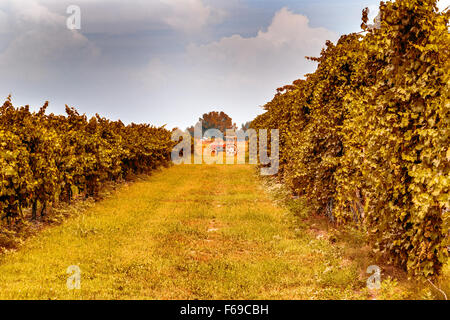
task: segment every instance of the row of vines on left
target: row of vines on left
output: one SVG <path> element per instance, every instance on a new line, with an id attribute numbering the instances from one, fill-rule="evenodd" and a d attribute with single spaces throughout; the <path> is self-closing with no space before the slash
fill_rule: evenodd
<path id="1" fill-rule="evenodd" d="M 36 219 L 38 213 L 44 215 L 48 207 L 54 204 L 64 202 L 70 203 L 75 192 L 86 197 L 97 197 L 102 188 L 109 182 L 117 182 L 132 174 L 144 174 L 170 163 L 170 154 L 174 143 L 171 140 L 171 132 L 163 127 L 156 127 L 146 124 L 135 124 L 125 125 L 120 121 L 113 121 L 103 118 L 98 115 L 89 119 L 85 114 L 81 115 L 73 108 L 66 107 L 66 116 L 46 113 L 48 102 L 37 112 L 31 112 L 29 106 L 15 108 L 12 103 L 10 96 L 0 108 L 0 217 L 2 222 L 19 221 L 25 219 L 25 211 L 31 212 L 31 218 Z"/>

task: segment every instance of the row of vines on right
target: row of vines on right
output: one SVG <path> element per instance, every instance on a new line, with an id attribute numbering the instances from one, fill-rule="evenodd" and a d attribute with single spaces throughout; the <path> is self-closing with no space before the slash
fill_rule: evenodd
<path id="1" fill-rule="evenodd" d="M 288 185 L 294 194 L 305 197 L 317 212 L 327 214 L 339 224 L 354 223 L 364 226 L 375 249 L 387 253 L 393 263 L 406 269 L 411 276 L 433 278 L 437 276 L 448 259 L 449 234 L 450 136 L 450 101 L 449 97 L 450 41 L 448 30 L 449 10 L 438 11 L 435 0 L 397 0 L 380 4 L 380 12 L 374 24 L 368 24 L 368 10 L 363 11 L 362 32 L 342 36 L 336 44 L 328 42 L 318 58 L 307 58 L 318 62 L 317 70 L 292 84 L 278 89 L 274 99 L 264 106 L 265 112 L 253 120 L 251 127 L 255 129 L 279 128 L 280 166 L 278 178 Z"/>

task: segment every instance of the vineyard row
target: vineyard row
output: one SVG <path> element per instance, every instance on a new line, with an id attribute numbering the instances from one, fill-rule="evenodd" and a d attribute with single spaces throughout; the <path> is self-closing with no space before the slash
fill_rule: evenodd
<path id="1" fill-rule="evenodd" d="M 121 180 L 131 174 L 148 173 L 162 165 L 168 165 L 173 144 L 170 138 L 172 133 L 163 127 L 155 127 L 145 124 L 135 124 L 125 125 L 120 121 L 110 121 L 97 115 L 89 119 L 72 108 L 66 107 L 67 116 L 46 114 L 47 103 L 37 112 L 30 112 L 28 106 L 14 108 L 9 97 L 0 109 L 0 213 L 1 221 L 10 223 L 20 221 L 25 218 L 24 209 L 31 208 L 32 218 L 36 219 L 38 208 L 42 216 L 48 206 L 60 202 L 70 202 L 75 191 L 87 197 L 97 197 L 101 189 L 107 182 Z"/>
<path id="2" fill-rule="evenodd" d="M 396 0 L 380 4 L 380 13 L 375 24 L 368 24 L 368 10 L 363 11 L 362 32 L 342 36 L 336 44 L 328 42 L 318 58 L 308 58 L 318 62 L 317 71 L 292 84 L 278 89 L 274 99 L 264 106 L 265 112 L 251 123 L 251 128 L 276 128 L 280 130 L 280 170 L 277 177 L 289 186 L 294 194 L 306 198 L 316 212 L 325 214 L 338 223 L 355 223 L 366 230 L 374 249 L 386 253 L 392 262 L 407 269 L 410 275 L 429 278 L 439 275 L 442 265 L 448 261 L 449 234 L 450 138 L 450 101 L 449 97 L 450 37 L 448 31 L 449 11 L 438 12 L 435 0 Z"/>

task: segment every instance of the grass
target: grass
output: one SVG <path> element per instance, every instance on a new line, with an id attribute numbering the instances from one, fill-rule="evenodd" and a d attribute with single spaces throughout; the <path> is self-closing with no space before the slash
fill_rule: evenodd
<path id="1" fill-rule="evenodd" d="M 408 287 L 410 283 L 406 279 L 383 281 L 384 287 L 375 293 L 365 289 L 367 276 L 365 271 L 372 258 L 356 233 L 334 233 L 323 219 L 309 216 L 306 204 L 284 200 L 273 186 L 261 182 L 250 165 L 181 165 L 171 167 L 156 173 L 145 180 L 122 186 L 106 199 L 96 203 L 80 214 L 68 219 L 60 225 L 47 228 L 23 244 L 20 249 L 0 256 L 0 299 L 353 299 L 426 297 L 435 298 L 433 292 L 418 292 Z M 65 271 L 73 264 L 81 268 L 81 290 L 68 290 L 66 284 L 69 275 Z"/>

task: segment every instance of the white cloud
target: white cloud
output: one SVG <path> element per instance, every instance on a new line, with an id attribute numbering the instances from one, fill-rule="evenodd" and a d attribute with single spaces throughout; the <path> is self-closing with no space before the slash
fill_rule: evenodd
<path id="1" fill-rule="evenodd" d="M 222 21 L 225 16 L 224 10 L 205 4 L 205 0 L 101 0 L 78 0 L 74 2 L 73 0 L 37 0 L 43 5 L 55 12 L 63 12 L 68 5 L 77 4 L 81 9 L 83 17 L 83 32 L 92 33 L 122 34 L 129 33 L 133 33 L 145 30 L 155 30 L 169 28 L 174 30 L 188 33 L 198 31 L 205 27 Z"/>
<path id="2" fill-rule="evenodd" d="M 315 69 L 316 63 L 306 60 L 304 56 L 317 56 L 327 40 L 337 40 L 337 35 L 327 29 L 311 27 L 306 16 L 294 13 L 286 9 L 278 11 L 267 28 L 258 32 L 255 36 L 246 38 L 238 34 L 204 44 L 193 43 L 180 52 L 181 45 L 196 38 L 195 34 L 206 34 L 209 26 L 220 21 L 229 9 L 220 10 L 208 0 L 156 0 L 152 1 L 142 0 L 77 0 L 76 4 L 80 6 L 82 18 L 82 33 L 66 29 L 66 6 L 74 3 L 70 0 L 0 0 L 0 18 L 7 17 L 0 35 L 0 67 L 2 71 L 0 86 L 7 93 L 11 92 L 27 103 L 49 100 L 61 106 L 65 103 L 75 103 L 94 112 L 103 110 L 110 115 L 116 114 L 129 121 L 143 121 L 143 116 L 161 121 L 172 121 L 171 125 L 189 125 L 203 113 L 215 108 L 224 110 L 238 123 L 248 121 L 261 111 L 257 106 L 269 101 L 279 86 L 290 83 Z M 148 43 L 128 47 L 128 42 L 142 41 L 138 34 L 151 34 Z M 130 61 L 135 57 L 146 55 L 151 58 L 147 66 L 138 71 L 142 60 Z M 134 111 L 123 114 L 117 101 L 125 100 L 130 101 L 128 109 Z M 99 57 L 99 50 L 95 43 L 103 48 L 103 55 Z M 165 50 L 151 51 L 150 46 Z M 181 34 L 174 33 L 169 30 L 179 30 Z M 101 33 L 100 37 L 89 33 Z M 163 48 L 167 44 L 175 47 Z M 160 45 L 159 40 L 168 42 Z"/>
<path id="3" fill-rule="evenodd" d="M 323 28 L 311 28 L 307 17 L 299 14 L 295 14 L 284 8 L 276 13 L 267 31 L 259 31 L 255 37 L 244 38 L 239 35 L 234 35 L 206 45 L 190 45 L 187 50 L 188 59 L 195 65 L 201 68 L 207 66 L 208 70 L 215 69 L 225 73 L 239 74 L 246 77 L 254 78 L 254 75 L 265 75 L 272 76 L 274 71 L 281 72 L 280 77 L 286 76 L 285 72 L 293 72 L 292 76 L 300 76 L 301 68 L 295 70 L 297 66 L 305 66 L 305 55 L 317 55 L 327 39 L 336 39 L 336 34 Z"/>
<path id="4" fill-rule="evenodd" d="M 305 59 L 305 56 L 318 56 L 326 40 L 336 41 L 338 37 L 335 33 L 323 28 L 312 28 L 306 16 L 294 13 L 285 8 L 277 12 L 266 31 L 260 30 L 255 37 L 245 38 L 239 35 L 222 38 L 221 40 L 203 45 L 192 44 L 188 46 L 185 53 L 176 59 L 172 57 L 170 61 L 166 61 L 163 57 L 152 59 L 147 69 L 139 75 L 144 78 L 154 100 L 160 97 L 163 102 L 167 97 L 162 98 L 158 92 L 173 92 L 174 96 L 170 98 L 172 105 L 182 108 L 209 109 L 216 106 L 231 114 L 240 114 L 243 119 L 235 119 L 239 122 L 251 119 L 259 111 L 257 107 L 271 99 L 277 87 L 290 83 L 315 69 L 316 64 Z"/>
<path id="5" fill-rule="evenodd" d="M 44 76 L 49 70 L 48 66 L 58 66 L 58 64 L 66 64 L 84 62 L 99 56 L 99 49 L 84 36 L 76 30 L 68 30 L 66 26 L 67 16 L 60 15 L 52 12 L 46 7 L 33 0 L 16 1 L 10 0 L 2 0 L 0 7 L 0 17 L 6 17 L 5 23 L 8 27 L 2 31 L 9 36 L 7 42 L 2 45 L 4 49 L 0 54 L 0 65 L 9 67 L 5 69 L 15 74 L 38 78 Z"/>
<path id="6" fill-rule="evenodd" d="M 204 5 L 201 0 L 186 0 L 182 1 L 174 0 L 162 0 L 162 2 L 170 7 L 167 15 L 163 18 L 166 23 L 175 29 L 187 32 L 198 31 L 203 27 L 210 23 L 216 23 L 222 20 L 225 14 L 222 10 L 214 9 L 209 6 Z"/>

